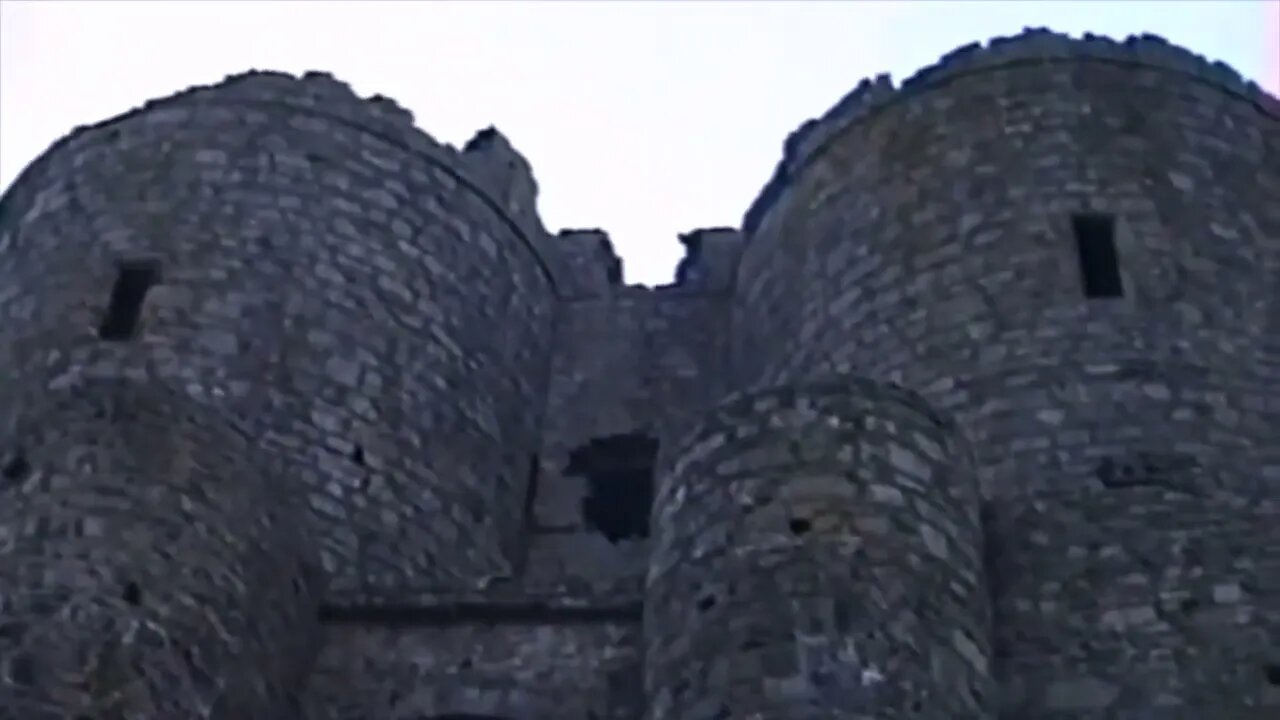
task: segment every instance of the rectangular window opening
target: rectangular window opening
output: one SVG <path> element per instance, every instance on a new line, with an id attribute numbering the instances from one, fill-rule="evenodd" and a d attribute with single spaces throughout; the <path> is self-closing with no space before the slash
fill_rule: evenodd
<path id="1" fill-rule="evenodd" d="M 111 341 L 125 341 L 133 338 L 136 332 L 143 304 L 147 293 L 160 280 L 160 263 L 153 260 L 122 261 L 118 268 L 117 276 L 111 291 L 109 302 L 98 332 L 100 339 Z"/>
<path id="2" fill-rule="evenodd" d="M 1115 244 L 1114 217 L 1110 215 L 1094 214 L 1077 214 L 1072 217 L 1072 225 L 1077 245 L 1085 295 L 1090 298 L 1113 298 L 1123 296 L 1123 283 L 1119 267 L 1118 251 Z"/>

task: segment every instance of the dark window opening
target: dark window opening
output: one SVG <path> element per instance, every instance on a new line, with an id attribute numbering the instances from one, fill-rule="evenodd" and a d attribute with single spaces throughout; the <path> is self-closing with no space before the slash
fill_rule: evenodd
<path id="1" fill-rule="evenodd" d="M 352 462 L 359 466 L 364 467 L 366 463 L 365 460 L 365 453 L 361 445 L 355 445 L 350 455 L 350 458 Z"/>
<path id="2" fill-rule="evenodd" d="M 610 542 L 628 539 L 648 537 L 653 490 L 653 474 L 658 448 L 657 440 L 647 435 L 632 433 L 594 439 L 572 452 L 564 474 L 585 477 L 590 488 L 582 503 L 582 515 L 588 527 L 603 534 Z"/>
<path id="3" fill-rule="evenodd" d="M 1263 667 L 1264 674 L 1268 683 L 1274 686 L 1280 686 L 1280 664 L 1270 664 Z"/>
<path id="4" fill-rule="evenodd" d="M 7 461 L 0 470 L 0 474 L 5 480 L 16 482 L 23 480 L 31 471 L 31 466 L 28 460 L 22 455 L 18 454 Z"/>
<path id="5" fill-rule="evenodd" d="M 1072 225 L 1076 241 L 1085 294 L 1088 298 L 1110 298 L 1123 296 L 1123 283 L 1119 268 L 1119 259 L 1114 237 L 1114 219 L 1111 215 L 1080 214 L 1072 216 Z"/>
<path id="6" fill-rule="evenodd" d="M 535 510 L 540 481 L 540 456 L 535 452 L 530 458 L 525 493 L 525 500 L 523 509 L 526 526 L 531 527 L 535 520 Z"/>
<path id="7" fill-rule="evenodd" d="M 141 603 L 141 591 L 137 583 L 131 581 L 126 584 L 122 596 L 125 602 L 131 605 L 136 606 Z"/>
<path id="8" fill-rule="evenodd" d="M 808 519 L 802 518 L 792 518 L 789 522 L 789 528 L 792 534 L 799 536 L 807 533 L 812 528 L 811 523 Z"/>
<path id="9" fill-rule="evenodd" d="M 696 604 L 697 609 L 704 612 L 712 608 L 717 604 L 717 598 L 713 595 L 708 595 L 699 599 Z"/>
<path id="10" fill-rule="evenodd" d="M 108 306 L 98 332 L 100 339 L 112 341 L 122 341 L 131 339 L 136 331 L 143 303 L 149 290 L 160 281 L 160 263 L 153 261 L 131 261 L 121 263 L 111 293 Z"/>

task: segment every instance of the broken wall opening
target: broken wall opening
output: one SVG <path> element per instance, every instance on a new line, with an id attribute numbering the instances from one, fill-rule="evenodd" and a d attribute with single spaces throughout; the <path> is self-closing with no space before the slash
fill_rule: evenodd
<path id="1" fill-rule="evenodd" d="M 642 433 L 626 433 L 592 439 L 572 452 L 563 473 L 584 478 L 589 486 L 581 505 L 583 521 L 588 528 L 601 534 L 612 543 L 624 540 L 648 538 L 649 532 L 649 518 L 653 497 L 653 478 L 659 443 L 653 436 Z"/>

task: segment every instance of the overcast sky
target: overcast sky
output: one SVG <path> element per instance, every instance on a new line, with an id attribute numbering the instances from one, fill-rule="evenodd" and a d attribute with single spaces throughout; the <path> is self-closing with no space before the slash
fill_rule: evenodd
<path id="1" fill-rule="evenodd" d="M 363 94 L 390 95 L 414 112 L 420 127 L 438 139 L 460 146 L 479 128 L 495 124 L 531 162 L 541 190 L 539 207 L 547 227 L 601 227 L 609 232 L 625 261 L 628 282 L 667 283 L 682 251 L 675 235 L 698 227 L 740 224 L 743 213 L 774 169 L 786 134 L 832 105 L 863 77 L 887 71 L 898 81 L 959 45 L 1040 25 L 1075 34 L 1087 31 L 1114 36 L 1151 31 L 1237 69 L 1280 94 L 1280 59 L 1277 54 L 1280 0 L 1017 2 L 830 1 L 606 2 L 252 2 L 245 0 L 146 2 L 0 0 L 0 187 L 7 188 L 26 164 L 70 129 L 132 108 L 147 100 L 252 68 L 297 72 L 328 70 Z"/>

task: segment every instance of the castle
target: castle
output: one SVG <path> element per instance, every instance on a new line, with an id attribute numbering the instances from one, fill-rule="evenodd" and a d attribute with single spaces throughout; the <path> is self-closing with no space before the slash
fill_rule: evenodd
<path id="1" fill-rule="evenodd" d="M 900 85 L 871 80 L 789 138 L 780 167 L 739 228 L 695 231 L 671 286 L 630 287 L 603 232 L 546 232 L 536 215 L 532 171 L 496 130 L 483 131 L 460 150 L 433 141 L 391 100 L 359 97 L 331 76 L 253 72 L 180 93 L 63 138 L 31 165 L 0 201 L 0 712 L 2 720 L 724 720 L 728 719 L 1275 720 L 1280 710 L 1280 102 L 1231 71 L 1154 37 L 1077 39 L 1034 30 L 958 50 Z"/>

